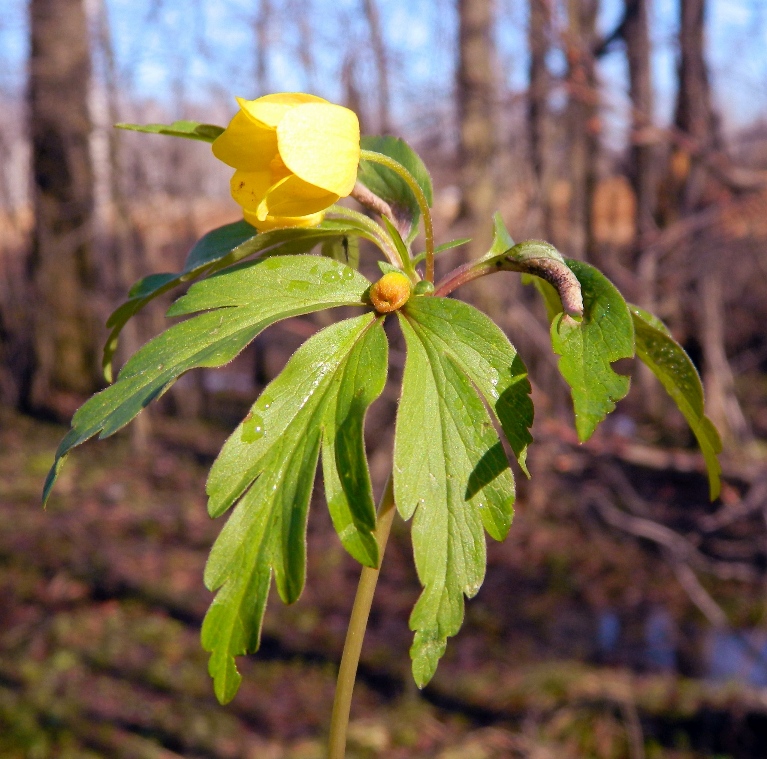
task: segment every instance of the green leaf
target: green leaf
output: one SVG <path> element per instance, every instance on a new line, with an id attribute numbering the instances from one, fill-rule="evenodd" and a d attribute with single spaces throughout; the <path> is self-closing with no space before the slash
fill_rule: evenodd
<path id="1" fill-rule="evenodd" d="M 205 571 L 205 586 L 218 592 L 203 623 L 202 646 L 211 653 L 209 668 L 219 702 L 226 703 L 234 697 L 241 679 L 234 658 L 257 649 L 272 572 L 280 595 L 287 604 L 296 600 L 304 587 L 306 566 L 305 539 L 307 512 L 321 447 L 330 509 L 345 545 L 375 564 L 379 558 L 373 533 L 376 518 L 362 438 L 363 419 L 368 406 L 382 391 L 386 375 L 387 345 L 381 318 L 370 313 L 332 325 L 309 339 L 291 358 L 280 375 L 264 391 L 244 421 L 230 437 L 211 471 L 208 487 L 211 515 L 219 514 L 234 501 L 240 500 L 213 546 Z"/>
<path id="2" fill-rule="evenodd" d="M 610 281 L 595 268 L 583 262 L 569 259 L 565 262 L 576 276 L 581 286 L 584 304 L 584 316 L 580 323 L 562 313 L 553 318 L 550 329 L 553 349 L 560 356 L 559 370 L 571 388 L 575 414 L 576 429 L 580 440 L 585 441 L 591 436 L 599 422 L 615 408 L 615 403 L 627 394 L 629 387 L 629 378 L 615 373 L 611 367 L 611 363 L 622 358 L 634 357 L 634 330 L 632 316 L 622 296 Z"/>
<path id="3" fill-rule="evenodd" d="M 551 323 L 556 316 L 563 311 L 561 300 L 557 291 L 549 282 L 531 274 L 522 274 L 522 282 L 527 285 L 532 284 L 543 298 L 549 323 Z"/>
<path id="4" fill-rule="evenodd" d="M 698 441 L 705 460 L 708 474 L 711 501 L 719 495 L 721 487 L 720 477 L 721 468 L 716 455 L 722 451 L 722 445 L 718 432 L 709 418 L 705 415 L 703 386 L 695 366 L 685 351 L 673 338 L 664 324 L 656 317 L 633 304 L 630 308 L 634 322 L 637 355 L 652 371 L 658 378 L 684 416 Z"/>
<path id="5" fill-rule="evenodd" d="M 369 240 L 369 232 L 362 226 L 351 220 L 327 220 L 316 227 L 308 229 L 281 229 L 258 234 L 255 229 L 245 221 L 239 221 L 213 230 L 201 238 L 192 248 L 181 271 L 175 274 L 166 273 L 149 275 L 136 283 L 129 292 L 129 299 L 115 310 L 106 322 L 111 331 L 104 348 L 102 365 L 106 379 L 112 382 L 112 362 L 118 343 L 119 334 L 129 319 L 149 302 L 180 284 L 223 269 L 249 256 L 288 255 L 307 253 L 319 243 L 326 241 L 337 241 L 356 234 Z"/>
<path id="6" fill-rule="evenodd" d="M 493 217 L 494 229 L 493 241 L 490 250 L 480 260 L 491 258 L 501 255 L 514 246 L 514 241 L 507 229 L 503 221 L 500 213 L 496 212 Z"/>
<path id="7" fill-rule="evenodd" d="M 220 126 L 184 120 L 179 120 L 169 125 L 159 124 L 148 124 L 144 125 L 125 123 L 115 124 L 115 128 L 146 133 L 159 134 L 213 143 L 220 134 L 224 132 L 224 128 Z"/>
<path id="8" fill-rule="evenodd" d="M 513 347 L 491 320 L 462 301 L 425 296 L 412 298 L 398 315 L 408 349 L 396 426 L 394 458 L 394 492 L 398 510 L 405 520 L 414 516 L 412 533 L 416 568 L 424 590 L 411 615 L 410 626 L 416 633 L 411 651 L 414 678 L 420 688 L 430 680 L 445 649 L 447 638 L 457 633 L 463 619 L 464 596 L 471 597 L 478 591 L 484 576 L 486 559 L 483 527 L 496 541 L 505 538 L 513 516 L 514 482 L 503 448 L 481 397 L 489 404 L 521 460 L 530 437 L 527 428 L 533 419 L 526 372 Z"/>
<path id="9" fill-rule="evenodd" d="M 359 269 L 360 257 L 359 237 L 344 236 L 339 238 L 332 238 L 322 243 L 321 250 L 322 255 L 341 262 L 354 269 Z"/>
<path id="10" fill-rule="evenodd" d="M 420 211 L 417 201 L 412 191 L 404 180 L 389 168 L 370 161 L 362 160 L 359 165 L 358 180 L 375 194 L 391 205 L 398 219 L 407 220 L 411 226 L 406 242 L 410 243 L 417 233 Z M 377 152 L 390 157 L 399 163 L 412 174 L 425 196 L 430 207 L 433 202 L 433 191 L 431 178 L 427 169 L 420 157 L 404 140 L 390 136 L 366 136 L 361 139 L 361 149 Z"/>
<path id="11" fill-rule="evenodd" d="M 434 250 L 434 255 L 436 256 L 447 251 L 461 246 L 467 243 L 471 242 L 471 238 L 460 238 L 449 241 L 438 246 Z M 425 260 L 427 252 L 423 251 L 413 258 L 413 265 L 416 265 Z"/>
<path id="12" fill-rule="evenodd" d="M 89 399 L 74 415 L 72 429 L 59 446 L 54 464 L 45 485 L 44 496 L 46 500 L 67 454 L 72 448 L 99 433 L 102 438 L 114 433 L 134 418 L 149 402 L 162 394 L 183 372 L 196 367 L 217 367 L 229 362 L 263 329 L 281 319 L 340 305 L 365 305 L 361 298 L 370 284 L 367 279 L 350 268 L 330 259 L 303 255 L 262 259 L 244 263 L 197 283 L 168 310 L 169 316 L 206 312 L 171 327 L 141 348 L 124 366 L 116 383 Z"/>

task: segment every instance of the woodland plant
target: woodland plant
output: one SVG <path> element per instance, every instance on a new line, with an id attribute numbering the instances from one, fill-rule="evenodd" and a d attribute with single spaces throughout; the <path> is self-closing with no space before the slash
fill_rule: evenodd
<path id="1" fill-rule="evenodd" d="M 336 322 L 308 338 L 267 386 L 219 453 L 206 483 L 211 518 L 233 509 L 212 549 L 204 574 L 205 585 L 216 594 L 202 626 L 202 644 L 210 654 L 209 671 L 220 703 L 235 697 L 241 680 L 234 658 L 258 650 L 264 610 L 272 578 L 284 603 L 296 602 L 305 584 L 307 512 L 319 459 L 330 516 L 343 546 L 363 567 L 344 649 L 331 723 L 329 757 L 343 757 L 353 684 L 376 581 L 395 511 L 411 522 L 414 560 L 423 590 L 410 616 L 412 673 L 419 688 L 430 682 L 449 637 L 457 634 L 464 616 L 464 597 L 474 597 L 483 582 L 486 560 L 485 532 L 500 542 L 511 527 L 515 489 L 511 466 L 497 428 L 523 473 L 534 413 L 525 364 L 500 328 L 475 307 L 449 296 L 463 283 L 502 271 L 520 272 L 544 299 L 560 372 L 571 388 L 578 438 L 584 442 L 629 389 L 629 379 L 612 370 L 612 362 L 636 356 L 649 366 L 677 404 L 698 439 L 706 461 L 712 499 L 719 493 L 719 436 L 704 412 L 702 384 L 690 359 L 658 318 L 627 302 L 605 276 L 586 262 L 566 259 L 550 244 L 537 240 L 515 243 L 497 214 L 491 250 L 434 282 L 434 256 L 467 241 L 457 240 L 434 247 L 431 217 L 432 183 L 422 160 L 404 141 L 391 137 L 361 137 L 354 113 L 310 95 L 282 93 L 244 102 L 227 128 L 185 121 L 164 125 L 117 125 L 123 128 L 211 142 L 214 155 L 235 169 L 231 194 L 242 207 L 244 219 L 209 232 L 194 245 L 181 272 L 148 275 L 133 286 L 126 301 L 110 316 L 103 364 L 107 381 L 120 330 L 150 300 L 182 284 L 195 281 L 168 309 L 169 317 L 186 317 L 144 345 L 125 363 L 116 380 L 77 410 L 45 485 L 46 500 L 69 451 L 92 436 L 106 437 L 119 430 L 191 368 L 221 366 L 232 360 L 265 328 L 281 319 L 339 306 L 357 307 L 358 315 Z M 376 510 L 364 445 L 364 418 L 386 383 L 388 343 L 383 323 L 392 314 L 405 338 L 407 352 L 395 429 L 392 471 Z M 373 284 L 358 271 L 361 239 L 373 244 L 382 276 Z M 335 204 L 351 195 L 376 218 Z M 422 250 L 417 243 L 420 223 L 424 230 Z"/>

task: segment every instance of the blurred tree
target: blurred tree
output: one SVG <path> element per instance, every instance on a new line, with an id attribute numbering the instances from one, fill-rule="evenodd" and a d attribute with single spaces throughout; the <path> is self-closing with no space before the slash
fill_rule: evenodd
<path id="1" fill-rule="evenodd" d="M 22 405 L 56 412 L 63 397 L 94 392 L 99 383 L 97 353 L 97 328 L 93 309 L 96 281 L 91 234 L 93 207 L 93 176 L 89 146 L 91 123 L 88 107 L 88 95 L 91 65 L 86 18 L 82 0 L 29 0 L 30 46 L 28 87 L 29 125 L 32 143 L 32 161 L 34 228 L 28 271 L 34 295 L 32 310 L 34 365 L 30 387 L 24 389 Z M 71 411 L 66 403 L 60 409 L 65 415 Z"/>
<path id="2" fill-rule="evenodd" d="M 388 69 L 388 59 L 378 6 L 374 0 L 363 0 L 364 13 L 370 30 L 371 45 L 374 56 L 378 81 L 377 92 L 377 99 L 378 121 L 377 131 L 382 134 L 387 134 L 391 132 L 390 104 L 390 91 Z"/>
<path id="3" fill-rule="evenodd" d="M 566 42 L 568 98 L 567 123 L 569 139 L 568 152 L 568 161 L 570 184 L 570 237 L 567 253 L 577 258 L 583 258 L 592 246 L 591 210 L 594 191 L 596 186 L 600 125 L 598 106 L 599 99 L 596 78 L 596 59 L 594 53 L 597 38 L 596 23 L 599 7 L 599 0 L 568 0 L 568 29 Z"/>
<path id="4" fill-rule="evenodd" d="M 624 18 L 622 26 L 622 35 L 625 41 L 629 73 L 629 91 L 631 103 L 630 177 L 637 200 L 637 211 L 636 216 L 637 236 L 641 241 L 655 229 L 654 215 L 657 192 L 656 184 L 654 138 L 652 134 L 654 101 L 651 68 L 651 50 L 648 15 L 648 0 L 624 0 Z"/>
<path id="5" fill-rule="evenodd" d="M 659 203 L 660 218 L 664 226 L 668 226 L 726 198 L 728 191 L 721 183 L 721 176 L 712 174 L 716 154 L 722 146 L 718 117 L 713 108 L 705 47 L 706 0 L 680 0 L 678 84 L 674 121 L 675 133 Z M 710 416 L 728 443 L 739 445 L 749 442 L 753 437 L 749 423 L 742 410 L 735 391 L 735 379 L 726 354 L 726 315 L 722 278 L 724 273 L 721 247 L 706 241 L 706 235 L 693 235 L 691 248 L 695 253 L 690 266 L 690 275 L 695 281 L 700 299 L 699 336 L 703 350 L 705 387 Z"/>
<path id="6" fill-rule="evenodd" d="M 459 0 L 459 57 L 456 88 L 459 129 L 459 158 L 462 199 L 462 217 L 470 223 L 472 236 L 471 251 L 473 255 L 480 255 L 488 249 L 492 233 L 491 217 L 495 209 L 496 191 L 493 169 L 496 146 L 495 48 L 493 35 L 494 15 L 494 0 Z"/>
<path id="7" fill-rule="evenodd" d="M 550 0 L 529 0 L 528 43 L 530 52 L 529 65 L 529 86 L 527 116 L 528 134 L 531 156 L 531 162 L 536 185 L 537 206 L 540 214 L 540 235 L 546 239 L 551 238 L 550 221 L 549 184 L 550 176 L 546 159 L 547 149 L 548 109 L 551 81 L 546 61 L 550 46 L 552 12 Z"/>
<path id="8" fill-rule="evenodd" d="M 707 172 L 705 161 L 713 149 L 719 145 L 718 121 L 713 110 L 705 51 L 705 28 L 706 0 L 680 0 L 679 35 L 678 83 L 674 122 L 677 133 L 671 152 L 662 201 L 661 213 L 664 226 L 699 208 L 703 198 Z"/>

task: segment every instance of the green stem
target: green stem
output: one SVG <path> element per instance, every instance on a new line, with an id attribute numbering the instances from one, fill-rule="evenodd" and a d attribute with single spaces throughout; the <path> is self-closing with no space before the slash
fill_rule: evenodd
<path id="1" fill-rule="evenodd" d="M 367 216 L 354 210 L 336 204 L 327 209 L 327 213 L 348 218 L 355 221 L 365 228 L 369 234 L 368 239 L 379 247 L 391 264 L 402 270 L 403 264 L 400 257 L 394 246 L 389 243 L 389 239 L 384 229 L 378 224 Z"/>
<path id="2" fill-rule="evenodd" d="M 383 165 L 395 172 L 407 183 L 414 195 L 418 204 L 423 218 L 425 239 L 426 265 L 425 279 L 434 282 L 434 239 L 432 219 L 428 203 L 422 190 L 410 172 L 401 164 L 388 156 L 373 151 L 361 150 L 360 156 L 362 160 L 366 160 Z"/>
<path id="3" fill-rule="evenodd" d="M 384 553 L 395 511 L 392 474 L 390 474 L 378 508 L 376 535 L 379 548 L 379 568 L 362 567 L 360 578 L 347 631 L 337 682 L 332 712 L 330 729 L 328 759 L 345 759 L 346 737 L 354 685 L 365 632 Z"/>

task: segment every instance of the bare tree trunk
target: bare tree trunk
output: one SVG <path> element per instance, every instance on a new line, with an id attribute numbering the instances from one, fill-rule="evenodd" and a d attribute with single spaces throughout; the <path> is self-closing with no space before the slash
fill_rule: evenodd
<path id="1" fill-rule="evenodd" d="M 549 194 L 550 175 L 546 158 L 547 151 L 548 103 L 551 81 L 546 63 L 546 59 L 550 46 L 551 20 L 551 9 L 550 0 L 530 0 L 529 7 L 528 42 L 530 54 L 529 69 L 529 83 L 527 117 L 528 135 L 535 186 L 536 204 L 540 217 L 540 234 L 546 239 L 550 239 L 551 233 Z"/>
<path id="2" fill-rule="evenodd" d="M 706 0 L 680 0 L 678 87 L 674 121 L 677 132 L 664 183 L 663 221 L 668 225 L 706 206 L 706 185 L 713 181 L 705 162 L 706 155 L 719 146 L 718 122 L 712 104 L 705 50 Z M 690 264 L 692 276 L 697 277 L 698 295 L 701 304 L 699 332 L 703 349 L 705 382 L 709 412 L 726 441 L 737 444 L 747 443 L 753 436 L 737 399 L 732 372 L 726 357 L 725 340 L 726 307 L 720 279 L 726 274 L 721 266 L 721 249 L 702 239 L 699 244 L 691 246 L 696 252 Z"/>
<path id="3" fill-rule="evenodd" d="M 600 129 L 594 48 L 596 41 L 596 22 L 599 4 L 597 0 L 568 0 L 568 35 L 567 44 L 569 100 L 568 105 L 568 119 L 569 141 L 568 162 L 570 170 L 571 194 L 570 210 L 571 214 L 570 249 L 566 252 L 577 258 L 584 258 L 592 247 L 591 209 L 597 176 L 598 140 Z"/>
<path id="4" fill-rule="evenodd" d="M 648 0 L 624 0 L 625 11 L 623 30 L 628 63 L 632 114 L 631 148 L 630 153 L 631 180 L 637 203 L 636 228 L 640 245 L 655 228 L 654 216 L 656 195 L 655 164 L 655 151 L 649 133 L 653 123 L 654 102 L 650 60 L 651 52 L 648 17 Z"/>
<path id="5" fill-rule="evenodd" d="M 388 134 L 391 130 L 390 105 L 390 90 L 388 70 L 388 60 L 378 7 L 375 0 L 363 0 L 365 14 L 370 30 L 371 44 L 375 60 L 378 82 L 377 102 L 378 106 L 378 129 L 381 134 Z"/>
<path id="6" fill-rule="evenodd" d="M 112 126 L 120 121 L 118 102 L 119 84 L 107 7 L 104 0 L 86 0 L 94 48 L 94 57 L 102 59 L 102 77 L 94 76 L 91 92 L 91 109 L 94 126 L 95 149 L 93 155 L 96 194 L 95 235 L 100 248 L 111 253 L 110 277 L 117 300 L 122 300 L 139 275 L 141 247 L 132 226 L 122 178 L 121 133 Z M 151 407 L 147 407 L 130 426 L 131 446 L 136 453 L 146 451 L 151 434 Z M 120 339 L 120 357 L 124 359 L 136 352 L 142 343 L 138 322 L 134 316 L 123 328 Z"/>
<path id="7" fill-rule="evenodd" d="M 662 222 L 667 226 L 687 214 L 699 208 L 703 197 L 707 172 L 702 157 L 719 144 L 718 125 L 712 106 L 707 63 L 705 57 L 705 24 L 706 0 L 681 0 L 680 7 L 678 86 L 674 122 L 679 134 L 671 150 L 662 200 Z"/>
<path id="8" fill-rule="evenodd" d="M 475 255 L 486 252 L 492 236 L 492 217 L 496 204 L 496 185 L 493 173 L 494 159 L 497 145 L 495 123 L 495 79 L 494 75 L 495 51 L 493 35 L 494 9 L 493 0 L 459 0 L 459 60 L 456 91 L 458 100 L 460 181 L 463 199 L 462 216 L 470 223 L 472 236 L 471 253 Z"/>
<path id="9" fill-rule="evenodd" d="M 91 127 L 88 105 L 88 88 L 90 76 L 90 54 L 86 20 L 82 0 L 30 0 L 29 119 L 32 146 L 33 200 L 35 217 L 32 248 L 28 270 L 35 297 L 33 320 L 35 367 L 32 384 L 23 405 L 54 411 L 65 396 L 88 394 L 98 387 L 97 328 L 92 307 L 96 282 L 91 236 L 93 204 L 93 181 L 89 142 Z M 60 411 L 66 414 L 69 410 L 66 402 Z"/>
<path id="10" fill-rule="evenodd" d="M 701 328 L 702 344 L 705 362 L 704 377 L 708 412 L 726 442 L 741 445 L 750 442 L 753 438 L 750 426 L 741 408 L 735 392 L 734 377 L 725 352 L 725 305 L 722 291 L 721 280 L 723 273 L 719 259 L 714 256 L 708 256 L 710 264 L 701 276 L 698 295 L 700 299 L 702 315 Z"/>

